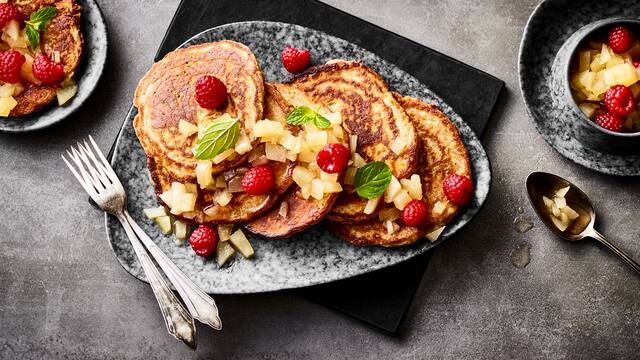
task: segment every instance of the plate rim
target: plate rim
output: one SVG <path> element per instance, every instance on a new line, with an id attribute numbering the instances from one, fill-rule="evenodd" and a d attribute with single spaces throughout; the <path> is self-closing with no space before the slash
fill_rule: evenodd
<path id="1" fill-rule="evenodd" d="M 98 75 L 95 82 L 91 83 L 87 89 L 85 97 L 75 104 L 70 104 L 67 112 L 48 122 L 41 122 L 41 116 L 47 114 L 51 109 L 37 112 L 33 115 L 37 115 L 35 122 L 29 126 L 21 128 L 17 127 L 4 127 L 0 124 L 0 132 L 7 133 L 26 133 L 46 129 L 63 121 L 76 112 L 82 107 L 95 91 L 102 78 L 106 64 L 106 60 L 108 56 L 109 41 L 108 30 L 102 10 L 96 0 L 76 0 L 80 2 L 92 3 L 95 8 L 95 14 L 98 20 L 97 24 L 104 30 L 104 41 L 99 44 L 99 48 L 95 53 L 100 53 L 100 49 L 104 49 L 104 57 L 98 59 L 97 67 L 98 71 Z M 20 121 L 21 117 L 13 117 L 12 121 Z M 0 123 L 6 120 L 0 120 Z M 85 50 L 87 47 L 85 43 Z"/>
<path id="2" fill-rule="evenodd" d="M 324 284 L 355 277 L 395 266 L 429 252 L 453 236 L 470 222 L 481 212 L 485 205 L 492 187 L 493 177 L 493 171 L 491 161 L 479 137 L 460 115 L 455 112 L 451 106 L 432 90 L 412 75 L 394 63 L 381 57 L 374 52 L 352 42 L 319 30 L 297 24 L 276 21 L 252 20 L 227 23 L 206 29 L 194 35 L 179 45 L 176 49 L 183 47 L 198 38 L 225 27 L 246 24 L 266 24 L 291 26 L 314 31 L 329 37 L 336 38 L 353 45 L 377 57 L 412 77 L 421 85 L 427 89 L 439 100 L 445 105 L 450 112 L 460 119 L 463 124 L 468 130 L 479 146 L 482 163 L 486 163 L 486 192 L 477 205 L 475 211 L 468 220 L 453 232 L 427 247 L 418 250 L 411 256 L 401 260 L 381 266 L 373 266 L 355 274 L 328 279 L 324 279 L 316 281 L 301 281 L 294 285 L 277 285 L 270 289 L 264 290 L 256 289 L 228 291 L 215 291 L 210 294 L 241 294 L 264 293 L 295 289 Z M 105 227 L 106 237 L 113 254 L 125 271 L 135 278 L 145 283 L 149 281 L 131 272 L 115 251 L 109 230 L 110 215 L 105 213 Z M 120 142 L 125 128 L 135 115 L 131 114 L 137 113 L 137 109 L 133 104 L 126 115 L 113 146 L 113 152 L 110 159 L 112 163 L 116 157 Z M 455 217 L 463 215 L 463 211 Z M 478 180 L 478 175 L 473 177 Z M 118 225 L 117 221 L 111 220 Z M 388 250 L 393 251 L 394 247 Z"/>

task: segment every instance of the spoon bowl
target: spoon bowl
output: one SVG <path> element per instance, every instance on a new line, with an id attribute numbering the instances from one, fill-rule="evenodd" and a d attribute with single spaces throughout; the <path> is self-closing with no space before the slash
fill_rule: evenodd
<path id="1" fill-rule="evenodd" d="M 529 199 L 534 209 L 541 220 L 554 234 L 563 239 L 569 241 L 578 241 L 587 238 L 591 238 L 601 243 L 623 260 L 637 272 L 640 273 L 640 265 L 625 253 L 610 242 L 594 228 L 595 224 L 596 214 L 594 208 L 586 194 L 579 188 L 565 179 L 556 175 L 543 172 L 534 172 L 529 175 L 526 181 L 526 186 Z M 552 222 L 551 215 L 544 202 L 543 196 L 552 197 L 556 191 L 567 186 L 571 187 L 565 197 L 568 206 L 574 210 L 580 215 L 569 226 L 566 230 L 562 231 Z"/>

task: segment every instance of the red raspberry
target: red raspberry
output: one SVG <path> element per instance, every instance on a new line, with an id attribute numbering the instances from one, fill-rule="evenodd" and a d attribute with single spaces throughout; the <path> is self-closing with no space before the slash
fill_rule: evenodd
<path id="1" fill-rule="evenodd" d="M 265 165 L 261 165 L 250 168 L 243 176 L 241 184 L 245 192 L 251 195 L 261 195 L 266 193 L 275 187 L 275 177 L 271 168 Z"/>
<path id="2" fill-rule="evenodd" d="M 45 55 L 40 54 L 36 56 L 33 62 L 32 67 L 33 74 L 36 79 L 46 84 L 51 84 L 60 81 L 64 76 L 64 68 L 62 64 L 59 64 L 52 61 Z"/>
<path id="3" fill-rule="evenodd" d="M 11 83 L 16 83 L 21 81 L 20 71 L 22 65 L 26 60 L 24 56 L 20 52 L 13 50 L 9 50 L 0 52 L 0 81 Z"/>
<path id="4" fill-rule="evenodd" d="M 458 206 L 461 206 L 466 204 L 470 201 L 473 194 L 473 186 L 472 182 L 468 177 L 455 174 L 450 174 L 443 182 L 443 190 L 445 194 L 449 201 Z"/>
<path id="5" fill-rule="evenodd" d="M 218 240 L 217 233 L 210 227 L 205 225 L 201 225 L 193 231 L 189 239 L 189 242 L 196 255 L 204 257 L 208 257 L 213 253 L 216 248 Z"/>
<path id="6" fill-rule="evenodd" d="M 627 27 L 623 26 L 618 26 L 613 28 L 609 31 L 608 38 L 608 45 L 615 53 L 620 54 L 625 52 L 631 48 L 633 41 L 633 36 L 631 32 Z"/>
<path id="7" fill-rule="evenodd" d="M 318 153 L 316 157 L 316 163 L 324 172 L 332 174 L 342 172 L 346 168 L 351 155 L 349 150 L 344 145 L 337 143 L 332 143 L 324 146 Z"/>
<path id="8" fill-rule="evenodd" d="M 224 83 L 216 77 L 208 75 L 204 75 L 197 79 L 195 86 L 195 96 L 196 100 L 201 107 L 209 109 L 214 109 L 221 105 L 226 100 L 227 94 L 227 89 Z"/>
<path id="9" fill-rule="evenodd" d="M 0 3 L 0 28 L 4 28 L 11 20 L 16 20 L 21 22 L 22 18 L 21 14 L 16 7 L 11 4 L 7 3 Z"/>
<path id="10" fill-rule="evenodd" d="M 297 49 L 290 46 L 286 46 L 283 50 L 281 55 L 283 64 L 286 70 L 290 73 L 296 73 L 301 71 L 305 69 L 308 65 L 310 61 L 310 54 L 308 50 L 304 49 Z"/>
<path id="11" fill-rule="evenodd" d="M 429 211 L 427 205 L 424 201 L 418 200 L 412 200 L 403 208 L 402 213 L 402 220 L 404 224 L 408 226 L 417 227 L 424 226 L 427 220 Z"/>
<path id="12" fill-rule="evenodd" d="M 601 127 L 609 130 L 615 132 L 621 132 L 623 125 L 623 120 L 618 116 L 614 114 L 603 112 L 599 112 L 595 117 L 594 122 Z"/>
<path id="13" fill-rule="evenodd" d="M 608 89 L 605 94 L 604 101 L 606 107 L 609 112 L 615 115 L 624 116 L 631 114 L 635 109 L 636 105 L 632 91 L 628 87 L 621 85 L 617 85 Z"/>

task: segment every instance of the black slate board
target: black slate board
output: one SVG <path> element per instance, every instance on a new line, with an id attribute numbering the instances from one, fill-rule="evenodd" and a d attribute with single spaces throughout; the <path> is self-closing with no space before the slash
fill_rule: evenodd
<path id="1" fill-rule="evenodd" d="M 504 85 L 503 81 L 449 57 L 316 0 L 253 1 L 249 0 L 182 0 L 155 57 L 156 62 L 193 35 L 209 28 L 232 22 L 255 20 L 278 21 L 297 24 L 326 32 L 357 44 L 375 53 L 413 75 L 446 101 L 470 126 L 477 134 L 481 136 Z M 396 266 L 357 277 L 295 291 L 312 300 L 347 314 L 389 334 L 396 334 L 420 283 L 431 255 L 429 253 Z"/>

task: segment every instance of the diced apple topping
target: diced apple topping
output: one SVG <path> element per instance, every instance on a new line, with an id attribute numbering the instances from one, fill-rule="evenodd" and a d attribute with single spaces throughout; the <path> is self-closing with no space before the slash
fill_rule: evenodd
<path id="1" fill-rule="evenodd" d="M 254 251 L 251 245 L 246 237 L 243 232 L 239 229 L 238 229 L 230 236 L 229 241 L 233 247 L 237 250 L 246 258 L 252 257 L 254 255 Z"/>
<path id="2" fill-rule="evenodd" d="M 14 96 L 7 96 L 9 97 L 4 97 L 0 98 L 0 116 L 5 117 L 9 116 L 11 110 L 17 106 L 17 101 L 12 97 Z"/>
<path id="3" fill-rule="evenodd" d="M 384 201 L 387 203 L 391 203 L 398 193 L 402 190 L 402 186 L 398 180 L 395 176 L 392 176 L 391 180 L 389 185 L 385 191 L 384 196 Z"/>
<path id="4" fill-rule="evenodd" d="M 264 119 L 266 120 L 261 120 L 257 122 L 254 126 L 253 131 L 254 136 L 263 138 L 266 137 L 279 139 L 284 133 L 284 127 L 280 122 L 268 120 Z"/>
<path id="5" fill-rule="evenodd" d="M 220 241 L 217 243 L 216 254 L 217 262 L 218 266 L 222 266 L 232 258 L 235 254 L 235 250 L 231 244 L 227 241 Z"/>
<path id="6" fill-rule="evenodd" d="M 318 178 L 314 178 L 311 183 L 311 196 L 316 199 L 321 200 L 324 196 L 324 182 Z"/>
<path id="7" fill-rule="evenodd" d="M 182 221 L 176 220 L 174 223 L 174 234 L 177 240 L 181 240 L 183 241 L 186 239 L 187 235 L 188 225 Z"/>
<path id="8" fill-rule="evenodd" d="M 232 148 L 225 151 L 224 151 L 213 158 L 212 160 L 214 164 L 218 164 L 231 157 L 231 156 L 236 154 L 235 149 Z"/>
<path id="9" fill-rule="evenodd" d="M 443 214 L 446 208 L 446 204 L 440 201 L 437 201 L 433 206 L 432 213 L 436 216 Z"/>
<path id="10" fill-rule="evenodd" d="M 76 95 L 78 90 L 78 85 L 70 78 L 64 81 L 62 85 L 63 87 L 56 90 L 56 94 L 59 107 L 60 106 L 64 105 Z"/>
<path id="11" fill-rule="evenodd" d="M 343 178 L 343 183 L 347 185 L 353 185 L 355 180 L 355 176 L 357 172 L 357 168 L 350 166 L 345 171 L 344 180 Z"/>
<path id="12" fill-rule="evenodd" d="M 225 179 L 223 175 L 217 175 L 215 181 L 215 188 L 222 189 L 223 189 L 227 188 L 227 184 Z"/>
<path id="13" fill-rule="evenodd" d="M 383 223 L 387 231 L 387 234 L 391 235 L 397 231 L 398 231 L 400 227 L 399 226 L 395 221 L 389 220 L 387 220 Z"/>
<path id="14" fill-rule="evenodd" d="M 317 131 L 319 132 L 306 133 L 306 141 L 309 147 L 316 153 L 321 150 L 324 146 L 328 144 L 328 139 L 327 132 L 323 131 Z"/>
<path id="15" fill-rule="evenodd" d="M 221 189 L 223 190 L 217 190 L 214 194 L 213 199 L 215 203 L 223 207 L 229 204 L 233 197 L 233 194 L 232 194 L 228 191 L 225 189 Z"/>
<path id="16" fill-rule="evenodd" d="M 368 200 L 363 212 L 366 214 L 373 214 L 377 208 L 379 203 L 382 196 L 378 196 L 380 197 L 373 198 Z"/>
<path id="17" fill-rule="evenodd" d="M 241 155 L 249 152 L 253 149 L 250 137 L 243 131 L 240 134 L 238 139 L 234 147 L 235 152 Z"/>
<path id="18" fill-rule="evenodd" d="M 15 84 L 5 83 L 7 84 L 4 84 L 0 85 L 0 98 L 9 97 L 14 95 L 15 88 Z"/>
<path id="19" fill-rule="evenodd" d="M 299 165 L 294 168 L 292 176 L 294 181 L 297 185 L 301 187 L 307 185 L 311 186 L 310 185 L 312 181 L 315 177 L 315 174 L 306 168 L 302 166 Z"/>
<path id="20" fill-rule="evenodd" d="M 161 207 L 149 208 L 143 210 L 143 211 L 146 216 L 150 219 L 152 220 L 158 217 L 167 215 L 166 212 L 165 208 L 160 206 Z"/>
<path id="21" fill-rule="evenodd" d="M 221 224 L 217 226 L 217 229 L 219 240 L 223 242 L 229 240 L 230 237 L 232 233 L 233 228 L 233 224 Z"/>
<path id="22" fill-rule="evenodd" d="M 367 163 L 361 155 L 357 153 L 354 153 L 352 159 L 354 168 L 360 168 L 366 165 Z"/>
<path id="23" fill-rule="evenodd" d="M 445 229 L 445 226 L 442 226 L 440 227 L 425 235 L 425 236 L 429 241 L 434 242 L 437 240 Z"/>
<path id="24" fill-rule="evenodd" d="M 287 162 L 287 149 L 280 145 L 276 144 L 266 143 L 265 146 L 265 152 L 266 158 L 273 161 L 282 162 Z"/>
<path id="25" fill-rule="evenodd" d="M 553 198 L 543 196 L 543 201 L 549 213 L 552 223 L 562 232 L 566 230 L 571 225 L 573 221 L 580 217 L 580 214 L 568 205 L 565 196 L 570 191 L 570 187 L 568 186 L 559 189 L 555 191 Z"/>
<path id="26" fill-rule="evenodd" d="M 201 189 L 210 188 L 214 184 L 214 180 L 212 174 L 212 163 L 209 161 L 200 161 L 196 166 L 195 173 L 196 171 L 196 178 L 197 182 Z"/>
<path id="27" fill-rule="evenodd" d="M 170 234 L 172 231 L 172 226 L 170 217 L 165 215 L 166 216 L 160 216 L 155 218 L 154 220 L 159 227 L 161 232 L 165 235 Z"/>
<path id="28" fill-rule="evenodd" d="M 403 189 L 407 190 L 412 199 L 422 200 L 423 196 L 422 186 L 420 177 L 418 174 L 414 174 L 408 179 L 401 179 L 400 182 L 403 188 Z"/>
<path id="29" fill-rule="evenodd" d="M 395 207 L 400 210 L 404 209 L 404 208 L 412 199 L 408 192 L 406 191 L 407 190 L 401 189 L 399 193 L 394 197 L 393 202 Z"/>
<path id="30" fill-rule="evenodd" d="M 287 218 L 288 214 L 288 202 L 284 201 L 282 201 L 280 205 L 278 213 L 280 217 L 285 218 Z"/>
<path id="31" fill-rule="evenodd" d="M 178 124 L 178 129 L 181 134 L 186 137 L 190 136 L 194 134 L 198 133 L 199 129 L 197 125 L 191 123 L 185 120 L 181 119 Z"/>

